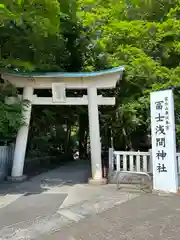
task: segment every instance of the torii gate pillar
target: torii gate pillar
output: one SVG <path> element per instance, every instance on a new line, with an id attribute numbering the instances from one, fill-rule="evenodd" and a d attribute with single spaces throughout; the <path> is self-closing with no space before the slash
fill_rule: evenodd
<path id="1" fill-rule="evenodd" d="M 102 177 L 101 145 L 100 140 L 100 133 L 99 120 L 98 105 L 115 105 L 115 98 L 107 97 L 102 97 L 101 95 L 97 95 L 97 89 L 105 89 L 114 88 L 118 80 L 120 80 L 124 69 L 123 67 L 118 67 L 112 69 L 98 72 L 84 73 L 28 73 L 4 74 L 3 78 L 19 88 L 23 88 L 23 93 L 22 98 L 29 101 L 29 104 L 23 113 L 26 124 L 19 129 L 17 136 L 13 162 L 12 173 L 10 179 L 16 181 L 24 180 L 23 172 L 25 157 L 28 135 L 31 112 L 32 105 L 88 105 L 90 138 L 91 158 L 91 162 L 92 178 L 88 181 L 93 184 L 104 184 L 108 181 Z M 87 89 L 88 95 L 78 98 L 66 98 L 65 89 Z M 52 89 L 53 95 L 52 97 L 39 97 L 33 94 L 33 89 Z"/>
<path id="2" fill-rule="evenodd" d="M 89 125 L 90 138 L 91 156 L 91 163 L 92 179 L 89 180 L 90 183 L 102 182 L 102 183 L 106 182 L 106 180 L 102 178 L 102 172 L 101 153 L 100 133 L 99 120 L 98 106 L 97 95 L 97 89 L 94 87 L 89 87 L 88 90 L 88 105 Z"/>
<path id="3" fill-rule="evenodd" d="M 26 123 L 22 126 L 20 128 L 17 134 L 15 148 L 13 161 L 12 172 L 11 176 L 12 180 L 21 181 L 27 178 L 26 177 L 23 173 L 24 163 L 26 151 L 27 142 L 29 129 L 29 125 L 31 116 L 32 103 L 33 97 L 33 87 L 31 86 L 25 86 L 23 90 L 23 98 L 24 100 L 28 100 L 28 103 L 23 112 L 23 114 L 22 112 L 25 122 Z"/>

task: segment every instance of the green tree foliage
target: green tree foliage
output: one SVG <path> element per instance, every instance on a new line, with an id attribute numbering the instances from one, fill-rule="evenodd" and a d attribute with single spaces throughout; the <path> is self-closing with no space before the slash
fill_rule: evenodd
<path id="1" fill-rule="evenodd" d="M 47 53 L 47 47 L 50 43 L 48 50 L 52 47 L 51 53 L 53 52 L 58 48 L 52 46 L 56 45 L 55 43 L 55 39 L 60 37 L 59 31 L 60 27 L 60 15 L 61 17 L 60 6 L 58 0 L 53 0 L 49 1 L 45 0 L 35 0 L 31 1 L 27 0 L 7 0 L 1 1 L 0 8 L 0 46 L 1 50 L 0 55 L 0 61 L 1 67 L 7 67 L 18 68 L 28 70 L 33 70 L 36 66 L 44 64 L 50 60 L 50 58 L 53 63 L 53 57 Z M 44 49 L 42 49 L 41 44 L 42 40 Z"/>
<path id="2" fill-rule="evenodd" d="M 125 72 L 122 80 L 120 84 L 114 92 L 103 92 L 104 95 L 112 94 L 116 94 L 117 100 L 116 106 L 112 108 L 107 107 L 101 108 L 102 136 L 102 140 L 110 144 L 107 138 L 113 138 L 115 147 L 124 149 L 139 148 L 140 144 L 137 140 L 142 136 L 146 136 L 150 133 L 149 100 L 149 93 L 153 90 L 157 90 L 171 86 L 179 86 L 180 69 L 179 65 L 180 45 L 180 22 L 179 18 L 180 4 L 180 0 L 95 0 L 70 0 L 66 1 L 60 0 L 9 1 L 5 0 L 0 6 L 0 46 L 1 50 L 0 55 L 0 60 L 1 68 L 9 68 L 24 71 L 87 71 L 98 70 L 121 65 L 125 65 Z M 178 141 L 180 138 L 180 126 L 178 113 L 180 109 L 178 91 L 175 91 L 175 95 L 177 122 L 177 133 Z M 84 114 L 83 110 L 78 108 L 74 114 L 68 118 L 75 119 L 71 125 L 75 125 L 77 119 L 75 115 Z M 51 110 L 47 113 L 51 116 L 57 116 L 57 109 Z M 85 132 L 88 127 L 84 126 L 81 128 Z M 45 119 L 49 122 L 47 114 L 44 114 Z M 40 122 L 36 127 L 44 125 Z M 86 136 L 81 133 L 82 139 Z M 60 116 L 66 116 L 65 112 Z"/>
<path id="3" fill-rule="evenodd" d="M 80 6 L 79 11 L 80 16 L 83 16 L 83 25 L 88 27 L 88 32 L 92 37 L 97 36 L 94 40 L 95 44 L 100 46 L 108 60 L 109 66 L 114 66 L 125 65 L 125 74 L 119 88 L 117 90 L 117 102 L 116 109 L 109 114 L 109 112 L 104 116 L 105 120 L 104 122 L 105 126 L 112 128 L 114 138 L 116 139 L 115 144 L 118 149 L 120 147 L 128 149 L 134 147 L 138 147 L 132 142 L 137 142 L 136 138 L 140 135 L 146 135 L 150 132 L 149 125 L 149 93 L 153 90 L 157 90 L 173 86 L 180 86 L 179 75 L 179 32 L 180 22 L 178 18 L 178 14 L 180 2 L 176 0 L 168 1 L 161 1 L 149 0 L 145 1 L 137 0 L 126 0 L 120 1 L 116 0 L 100 1 L 79 1 Z M 177 135 L 179 140 L 179 121 L 177 117 Z M 178 104 L 176 104 L 176 114 L 179 110 Z M 176 96 L 176 102 L 178 102 L 179 96 Z"/>
<path id="4" fill-rule="evenodd" d="M 6 101 L 7 97 L 12 97 L 16 98 L 18 97 L 16 88 L 15 88 L 10 84 L 1 84 L 0 87 L 0 140 L 5 139 L 14 139 L 17 133 L 17 128 L 18 130 L 20 126 L 24 124 L 24 120 L 21 114 L 22 108 L 25 108 L 27 103 L 19 100 L 14 103 L 9 105 Z"/>
<path id="5" fill-rule="evenodd" d="M 31 71 L 35 69 L 39 69 L 46 68 L 50 71 L 49 64 L 50 63 L 53 70 L 57 68 L 56 63 L 54 60 L 54 53 L 59 49 L 59 45 L 63 45 L 60 34 L 60 17 L 61 15 L 59 2 L 55 0 L 52 1 L 40 0 L 35 1 L 23 0 L 4 1 L 2 0 L 0 4 L 0 64 L 1 72 L 8 71 L 5 69 L 20 71 Z M 6 104 L 5 100 L 5 96 L 17 96 L 17 91 L 15 94 L 12 85 L 8 93 L 7 90 L 7 84 L 5 84 L 6 88 L 2 84 L 0 103 L 0 134 L 1 138 L 13 137 L 15 136 L 20 125 L 24 124 L 21 113 L 24 106 L 21 102 L 11 105 Z M 57 43 L 57 39 L 61 39 Z M 58 70 L 62 67 L 58 66 Z"/>

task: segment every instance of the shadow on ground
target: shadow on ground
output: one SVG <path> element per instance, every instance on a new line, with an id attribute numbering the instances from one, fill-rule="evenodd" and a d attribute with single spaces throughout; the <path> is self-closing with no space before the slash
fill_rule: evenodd
<path id="1" fill-rule="evenodd" d="M 84 183 L 88 183 L 88 179 L 91 175 L 91 173 L 90 162 L 88 161 L 79 160 L 79 161 L 72 162 L 60 167 L 53 170 L 51 170 L 31 178 L 22 183 L 14 183 L 6 182 L 0 183 L 0 196 L 3 196 L 7 194 L 24 194 L 28 193 L 29 195 L 34 194 L 38 194 L 47 191 L 52 188 L 56 187 L 67 186 L 72 186 L 76 184 Z"/>

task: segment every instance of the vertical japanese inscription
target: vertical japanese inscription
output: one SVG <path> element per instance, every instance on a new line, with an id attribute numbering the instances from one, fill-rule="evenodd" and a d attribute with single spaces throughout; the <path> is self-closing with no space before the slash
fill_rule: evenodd
<path id="1" fill-rule="evenodd" d="M 169 130 L 169 110 L 168 101 L 168 97 L 165 97 L 165 122 L 166 130 Z"/>
<path id="2" fill-rule="evenodd" d="M 155 119 L 156 125 L 155 132 L 156 150 L 156 161 L 157 165 L 156 168 L 159 173 L 163 172 L 167 172 L 167 170 L 164 159 L 165 160 L 167 156 L 166 149 L 166 134 L 167 124 L 166 126 L 167 117 L 165 114 L 168 108 L 168 99 L 164 98 L 166 99 L 155 102 L 155 110 L 156 114 Z"/>

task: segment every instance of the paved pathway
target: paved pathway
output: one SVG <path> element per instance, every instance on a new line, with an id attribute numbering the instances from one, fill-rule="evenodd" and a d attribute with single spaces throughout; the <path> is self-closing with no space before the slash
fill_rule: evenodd
<path id="1" fill-rule="evenodd" d="M 29 240 L 33 239 L 42 240 L 119 240 L 180 240 L 180 197 L 176 196 L 160 196 L 152 194 L 141 193 L 136 190 L 128 190 L 122 189 L 117 191 L 115 185 L 97 186 L 91 186 L 86 184 L 89 173 L 89 169 L 88 165 L 83 163 L 63 167 L 37 176 L 28 181 L 21 184 L 9 186 L 8 184 L 0 185 L 0 240 Z"/>
<path id="2" fill-rule="evenodd" d="M 89 174 L 89 169 L 87 163 L 80 163 L 62 167 L 58 169 L 39 175 L 28 181 L 16 186 L 0 185 L 0 239 L 10 239 L 14 240 L 21 239 L 40 239 L 41 236 L 48 236 L 61 229 L 70 223 L 77 222 L 90 216 L 95 215 L 115 206 L 123 203 L 140 195 L 136 192 L 132 193 L 117 191 L 115 186 L 91 186 L 86 184 Z M 10 186 L 6 189 L 4 186 Z"/>
<path id="3" fill-rule="evenodd" d="M 180 240 L 180 197 L 174 196 L 165 197 L 161 197 L 156 195 L 142 195 L 132 200 L 116 206 L 106 211 L 99 214 L 94 215 L 88 218 L 82 220 L 77 223 L 71 223 L 66 227 L 62 228 L 61 230 L 45 236 L 41 236 L 40 240 Z"/>

